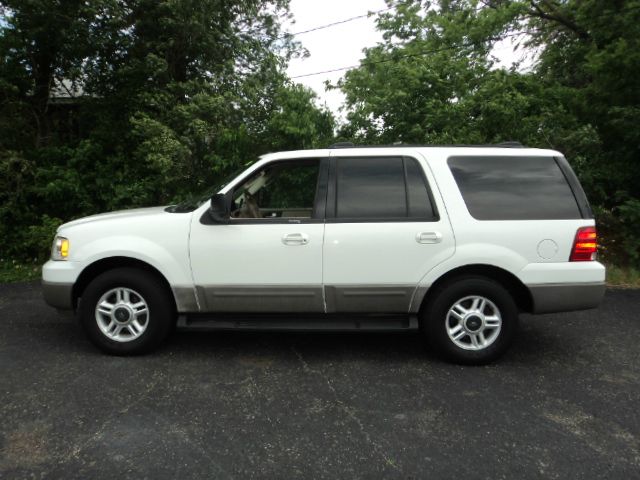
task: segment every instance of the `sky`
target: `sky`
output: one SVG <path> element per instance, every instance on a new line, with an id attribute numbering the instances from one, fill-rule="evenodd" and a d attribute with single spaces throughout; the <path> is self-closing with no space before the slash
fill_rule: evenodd
<path id="1" fill-rule="evenodd" d="M 363 57 L 363 49 L 374 45 L 382 40 L 381 33 L 376 30 L 375 25 L 376 14 L 367 18 L 361 18 L 328 28 L 295 36 L 309 52 L 309 57 L 301 59 L 294 59 L 290 62 L 287 72 L 292 79 L 313 89 L 318 95 L 320 104 L 325 104 L 340 119 L 344 119 L 344 114 L 338 111 L 344 100 L 344 96 L 339 90 L 325 91 L 324 81 L 335 82 L 344 75 L 344 71 L 299 78 L 295 76 L 347 66 L 357 65 Z M 377 11 L 388 8 L 384 0 L 291 0 L 290 9 L 295 22 L 286 26 L 285 31 L 295 33 Z M 513 52 L 513 41 L 505 40 L 496 45 L 493 54 L 500 59 L 499 65 L 510 66 L 512 62 L 522 59 L 522 52 Z"/>
<path id="2" fill-rule="evenodd" d="M 289 63 L 288 72 L 290 77 L 344 66 L 357 65 L 363 57 L 362 49 L 370 47 L 382 40 L 382 36 L 375 28 L 374 17 L 359 19 L 329 28 L 297 36 L 295 37 L 308 51 L 310 56 L 304 59 L 294 59 Z M 324 25 L 387 8 L 385 0 L 291 0 L 290 9 L 296 24 L 290 25 L 286 30 L 293 33 Z M 325 92 L 324 81 L 335 83 L 346 72 L 342 71 L 333 73 L 295 79 L 293 80 L 310 87 L 318 94 L 321 104 L 326 103 L 330 110 L 337 114 L 339 107 L 343 104 L 344 97 L 340 91 L 336 90 Z"/>

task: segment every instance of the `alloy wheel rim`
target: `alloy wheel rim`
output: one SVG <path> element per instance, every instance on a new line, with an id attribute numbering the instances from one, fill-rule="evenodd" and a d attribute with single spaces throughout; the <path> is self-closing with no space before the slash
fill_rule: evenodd
<path id="1" fill-rule="evenodd" d="M 479 295 L 472 295 L 461 298 L 452 305 L 448 311 L 446 318 L 446 330 L 451 341 L 457 346 L 466 350 L 478 351 L 485 349 L 495 342 L 500 333 L 502 325 L 501 313 L 495 304 L 487 298 Z"/>
<path id="2" fill-rule="evenodd" d="M 101 296 L 96 305 L 95 314 L 96 321 L 100 330 L 107 338 L 119 342 L 129 342 L 138 338 L 146 331 L 149 321 L 149 310 L 147 302 L 137 291 L 124 287 L 118 287 L 108 291 Z"/>

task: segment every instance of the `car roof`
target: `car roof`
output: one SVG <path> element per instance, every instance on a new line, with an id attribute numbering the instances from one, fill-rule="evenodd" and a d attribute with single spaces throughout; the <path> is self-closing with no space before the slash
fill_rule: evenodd
<path id="1" fill-rule="evenodd" d="M 421 152 L 436 157 L 443 157 L 447 158 L 453 155 L 486 156 L 503 156 L 526 157 L 536 156 L 540 157 L 563 156 L 559 151 L 548 149 L 529 148 L 514 142 L 509 142 L 505 144 L 489 145 L 404 145 L 350 145 L 338 144 L 327 149 L 298 150 L 269 153 L 260 157 L 261 160 L 270 160 L 317 157 L 337 156 L 377 156 L 381 155 L 390 156 L 407 155 L 411 152 Z"/>

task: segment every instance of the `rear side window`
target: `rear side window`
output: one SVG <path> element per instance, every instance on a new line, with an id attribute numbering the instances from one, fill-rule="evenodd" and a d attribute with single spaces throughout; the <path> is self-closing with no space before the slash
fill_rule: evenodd
<path id="1" fill-rule="evenodd" d="M 336 188 L 336 217 L 343 219 L 405 219 L 412 218 L 430 221 L 436 219 L 430 193 L 422 168 L 415 159 L 404 157 L 350 157 L 337 159 Z"/>
<path id="2" fill-rule="evenodd" d="M 578 219 L 582 218 L 576 199 L 562 171 L 553 157 L 504 157 L 460 156 L 448 158 L 448 164 L 458 185 L 470 214 L 478 220 L 534 220 L 557 219 Z"/>
<path id="3" fill-rule="evenodd" d="M 348 218 L 405 217 L 407 213 L 403 163 L 402 157 L 388 158 L 338 158 L 337 181 L 337 217 Z"/>

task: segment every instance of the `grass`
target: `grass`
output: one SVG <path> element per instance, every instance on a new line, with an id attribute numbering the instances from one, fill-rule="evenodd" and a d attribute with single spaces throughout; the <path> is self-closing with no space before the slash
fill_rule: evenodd
<path id="1" fill-rule="evenodd" d="M 606 276 L 607 284 L 608 286 L 629 288 L 640 288 L 640 270 L 633 267 L 621 267 L 609 264 L 606 264 Z"/>
<path id="2" fill-rule="evenodd" d="M 18 262 L 14 260 L 0 259 L 0 283 L 8 283 L 38 280 L 41 276 L 41 262 L 36 262 L 32 263 Z"/>
<path id="3" fill-rule="evenodd" d="M 41 276 L 41 262 L 26 263 L 20 262 L 13 260 L 0 259 L 0 283 L 8 283 L 38 280 Z M 606 264 L 606 269 L 607 285 L 612 287 L 627 288 L 640 288 L 640 269 L 632 267 L 621 267 L 610 264 Z"/>

